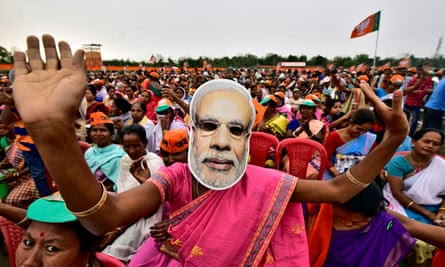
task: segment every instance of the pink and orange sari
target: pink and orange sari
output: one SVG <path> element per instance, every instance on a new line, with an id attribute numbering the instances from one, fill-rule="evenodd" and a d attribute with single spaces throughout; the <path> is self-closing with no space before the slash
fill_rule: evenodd
<path id="1" fill-rule="evenodd" d="M 278 171 L 249 165 L 242 180 L 230 189 L 219 191 L 209 191 L 191 201 L 192 192 L 191 185 L 192 176 L 186 164 L 175 164 L 171 167 L 161 169 L 151 180 L 158 188 L 164 200 L 169 202 L 172 210 L 170 232 L 172 239 L 172 244 L 177 248 L 179 257 L 184 266 L 309 266 L 309 260 L 303 216 L 300 203 L 288 203 L 297 183 L 297 178 Z"/>

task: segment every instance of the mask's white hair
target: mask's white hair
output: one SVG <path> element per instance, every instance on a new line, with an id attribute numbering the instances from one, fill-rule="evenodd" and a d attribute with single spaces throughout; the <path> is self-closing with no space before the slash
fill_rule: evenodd
<path id="1" fill-rule="evenodd" d="M 194 126 L 197 121 L 198 117 L 197 110 L 197 106 L 204 96 L 211 92 L 220 91 L 230 91 L 238 93 L 246 99 L 249 105 L 245 108 L 250 108 L 251 114 L 246 132 L 250 133 L 255 120 L 256 112 L 251 100 L 251 97 L 248 90 L 240 84 L 228 79 L 215 79 L 207 82 L 203 84 L 198 88 L 193 96 L 190 106 L 191 121 L 191 125 Z"/>

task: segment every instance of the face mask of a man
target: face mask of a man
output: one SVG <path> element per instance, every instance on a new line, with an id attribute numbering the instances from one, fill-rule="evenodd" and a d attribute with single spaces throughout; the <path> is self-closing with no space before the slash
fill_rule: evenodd
<path id="1" fill-rule="evenodd" d="M 227 80 L 217 80 L 205 84 L 201 87 L 205 90 L 206 86 L 210 86 L 214 89 L 203 91 L 200 95 L 197 90 L 191 105 L 192 122 L 191 143 L 189 150 L 189 166 L 191 171 L 197 180 L 206 187 L 215 190 L 221 190 L 229 188 L 238 182 L 244 174 L 247 164 L 249 152 L 249 136 L 252 118 L 252 108 L 247 90 L 242 87 L 238 84 Z"/>

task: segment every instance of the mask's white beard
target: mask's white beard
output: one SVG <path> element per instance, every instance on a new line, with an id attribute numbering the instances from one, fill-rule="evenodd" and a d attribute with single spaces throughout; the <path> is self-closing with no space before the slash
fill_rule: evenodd
<path id="1" fill-rule="evenodd" d="M 204 154 L 196 155 L 195 151 L 195 147 L 194 140 L 192 140 L 190 149 L 189 154 L 189 164 L 191 168 L 192 172 L 201 183 L 205 186 L 212 189 L 225 189 L 229 188 L 237 183 L 244 174 L 247 164 L 248 158 L 248 154 L 246 150 L 244 154 L 243 158 L 239 161 L 233 153 L 226 151 L 218 151 L 211 149 Z M 210 158 L 219 159 L 229 160 L 233 162 L 233 166 L 232 170 L 226 172 L 222 171 L 218 176 L 218 171 L 215 171 L 211 177 L 206 177 L 202 168 L 206 168 L 203 162 L 206 158 Z"/>

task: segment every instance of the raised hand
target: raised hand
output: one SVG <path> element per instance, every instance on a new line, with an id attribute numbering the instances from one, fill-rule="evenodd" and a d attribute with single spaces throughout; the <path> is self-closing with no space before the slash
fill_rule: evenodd
<path id="1" fill-rule="evenodd" d="M 14 53 L 14 68 L 16 73 L 16 77 L 13 86 L 13 97 L 22 119 L 25 124 L 56 120 L 73 121 L 85 91 L 87 81 L 84 64 L 84 52 L 78 49 L 73 57 L 69 44 L 62 41 L 57 45 L 59 46 L 60 58 L 57 55 L 55 42 L 52 36 L 48 35 L 43 35 L 42 39 L 46 57 L 46 64 L 42 61 L 40 53 L 39 38 L 30 35 L 27 39 L 27 50 L 28 62 L 26 62 L 25 54 L 21 52 Z"/>
<path id="2" fill-rule="evenodd" d="M 132 163 L 129 170 L 130 172 L 141 184 L 145 182 L 151 175 L 150 169 L 149 168 L 145 159 L 141 159 Z"/>
<path id="3" fill-rule="evenodd" d="M 402 107 L 402 98 L 403 94 L 401 90 L 394 91 L 392 102 L 392 108 L 389 107 L 380 100 L 367 82 L 361 82 L 360 86 L 367 98 L 374 107 L 376 111 L 386 126 L 388 130 L 390 135 L 397 136 L 404 139 L 408 133 L 408 123 Z"/>

